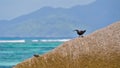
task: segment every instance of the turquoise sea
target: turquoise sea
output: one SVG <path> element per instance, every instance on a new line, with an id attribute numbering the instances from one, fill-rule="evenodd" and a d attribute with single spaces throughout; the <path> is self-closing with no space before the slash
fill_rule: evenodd
<path id="1" fill-rule="evenodd" d="M 0 38 L 0 68 L 13 68 L 11 67 L 25 60 L 26 59 L 30 58 L 31 57 L 35 54 L 41 54 L 41 55 L 50 51 L 59 45 L 66 41 L 71 40 L 67 38 L 68 39 L 64 38 Z"/>

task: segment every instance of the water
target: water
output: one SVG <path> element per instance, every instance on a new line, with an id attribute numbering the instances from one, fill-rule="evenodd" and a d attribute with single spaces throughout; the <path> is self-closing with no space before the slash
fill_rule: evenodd
<path id="1" fill-rule="evenodd" d="M 61 44 L 65 41 L 67 41 L 70 39 L 56 38 L 0 38 L 0 68 L 13 68 L 11 67 L 25 60 L 26 59 L 30 58 L 31 57 L 35 54 L 41 54 L 41 55 L 50 51 L 56 47 Z"/>

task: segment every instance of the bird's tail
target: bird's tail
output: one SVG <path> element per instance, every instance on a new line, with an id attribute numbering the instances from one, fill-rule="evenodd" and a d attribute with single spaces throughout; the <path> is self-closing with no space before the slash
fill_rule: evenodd
<path id="1" fill-rule="evenodd" d="M 83 31 L 86 32 L 86 30 Z"/>

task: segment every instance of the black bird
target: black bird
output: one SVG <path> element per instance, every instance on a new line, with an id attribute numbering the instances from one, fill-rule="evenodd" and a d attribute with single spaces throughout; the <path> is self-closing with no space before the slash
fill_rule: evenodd
<path id="1" fill-rule="evenodd" d="M 79 36 L 84 37 L 82 35 L 87 31 L 85 30 L 79 30 L 75 29 L 77 30 L 73 30 L 76 31 Z"/>
<path id="2" fill-rule="evenodd" d="M 39 57 L 39 55 L 37 54 L 32 55 L 35 57 Z"/>

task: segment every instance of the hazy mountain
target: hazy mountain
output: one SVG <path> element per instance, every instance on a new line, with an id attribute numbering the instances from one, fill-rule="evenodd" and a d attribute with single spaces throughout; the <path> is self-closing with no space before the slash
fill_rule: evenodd
<path id="1" fill-rule="evenodd" d="M 104 1 L 100 0 L 102 1 L 97 1 L 97 2 L 90 5 L 84 6 L 75 6 L 71 8 L 60 8 L 44 7 L 36 11 L 29 14 L 18 17 L 12 20 L 6 21 L 4 20 L 0 21 L 0 37 L 72 37 L 76 35 L 73 31 L 74 29 L 79 28 L 83 29 L 87 29 L 87 33 L 89 33 L 99 28 L 101 28 L 107 25 L 113 23 L 111 22 L 119 21 L 120 19 L 120 11 L 119 2 L 117 0 L 111 1 L 108 0 Z"/>

